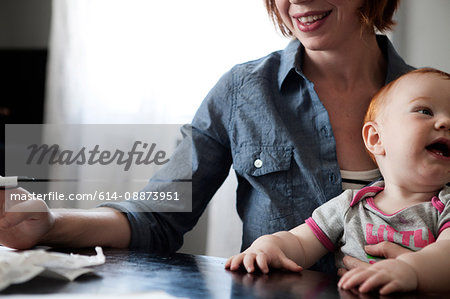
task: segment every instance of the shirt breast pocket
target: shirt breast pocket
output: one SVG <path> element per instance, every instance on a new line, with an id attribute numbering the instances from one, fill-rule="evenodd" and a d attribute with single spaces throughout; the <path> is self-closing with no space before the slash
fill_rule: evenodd
<path id="1" fill-rule="evenodd" d="M 267 217 L 271 220 L 277 219 L 293 213 L 292 196 L 292 174 L 291 167 L 293 152 L 293 147 L 287 146 L 247 146 L 240 147 L 235 153 L 233 158 L 234 168 L 239 176 L 245 179 L 249 183 L 238 187 L 238 194 L 242 191 L 241 195 L 247 198 L 239 198 L 245 201 L 253 202 L 247 206 L 252 209 L 268 213 L 264 215 L 258 217 Z"/>

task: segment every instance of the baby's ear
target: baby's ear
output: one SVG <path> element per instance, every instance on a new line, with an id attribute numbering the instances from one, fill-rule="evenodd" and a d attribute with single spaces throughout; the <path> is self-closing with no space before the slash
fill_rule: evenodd
<path id="1" fill-rule="evenodd" d="M 365 123 L 363 127 L 362 133 L 364 142 L 367 149 L 371 153 L 376 156 L 379 155 L 383 155 L 385 154 L 385 150 L 383 145 L 382 142 L 380 133 L 379 128 L 377 123 L 372 121 L 368 121 L 370 122 Z"/>

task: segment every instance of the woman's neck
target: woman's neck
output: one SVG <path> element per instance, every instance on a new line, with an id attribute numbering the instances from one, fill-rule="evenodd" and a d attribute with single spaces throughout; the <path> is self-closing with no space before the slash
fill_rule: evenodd
<path id="1" fill-rule="evenodd" d="M 350 90 L 357 86 L 370 84 L 380 87 L 384 85 L 386 70 L 386 61 L 377 43 L 375 34 L 363 34 L 362 38 L 357 38 L 349 39 L 350 42 L 341 43 L 339 47 L 328 50 L 313 50 L 305 49 L 303 67 L 303 71 L 308 78 L 313 82 L 326 82 L 333 85 L 336 90 Z"/>

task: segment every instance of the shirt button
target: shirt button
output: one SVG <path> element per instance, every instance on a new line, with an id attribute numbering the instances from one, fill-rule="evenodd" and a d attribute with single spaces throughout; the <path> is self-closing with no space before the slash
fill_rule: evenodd
<path id="1" fill-rule="evenodd" d="M 327 137 L 328 137 L 329 133 L 328 135 L 328 131 L 327 127 L 322 127 L 320 131 L 321 131 L 322 136 Z"/>
<path id="2" fill-rule="evenodd" d="M 333 173 L 332 172 L 329 176 L 329 181 L 334 184 L 337 180 L 336 175 Z"/>
<path id="3" fill-rule="evenodd" d="M 262 160 L 258 159 L 257 158 L 254 162 L 254 166 L 257 168 L 261 168 L 263 164 Z"/>

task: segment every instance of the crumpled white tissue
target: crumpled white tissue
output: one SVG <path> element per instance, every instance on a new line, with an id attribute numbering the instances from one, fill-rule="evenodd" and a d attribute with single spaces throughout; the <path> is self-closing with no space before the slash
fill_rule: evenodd
<path id="1" fill-rule="evenodd" d="M 105 257 L 101 247 L 95 247 L 97 255 L 91 256 L 87 256 L 76 254 L 68 254 L 52 252 L 48 252 L 42 249 L 21 251 L 4 250 L 0 250 L 0 291 L 12 284 L 16 284 L 25 282 L 39 275 L 60 279 L 71 281 L 83 274 L 94 271 L 87 267 L 99 265 L 105 263 Z"/>

